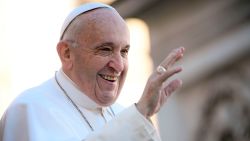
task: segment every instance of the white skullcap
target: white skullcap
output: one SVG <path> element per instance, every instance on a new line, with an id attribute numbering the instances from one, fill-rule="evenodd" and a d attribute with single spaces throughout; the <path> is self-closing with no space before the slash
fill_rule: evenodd
<path id="1" fill-rule="evenodd" d="M 65 20 L 61 29 L 60 35 L 60 39 L 62 39 L 63 36 L 65 31 L 72 21 L 78 16 L 84 13 L 94 9 L 103 8 L 108 8 L 117 12 L 114 8 L 108 5 L 102 3 L 96 2 L 90 2 L 92 3 L 88 3 L 80 6 L 76 8 L 69 14 Z"/>

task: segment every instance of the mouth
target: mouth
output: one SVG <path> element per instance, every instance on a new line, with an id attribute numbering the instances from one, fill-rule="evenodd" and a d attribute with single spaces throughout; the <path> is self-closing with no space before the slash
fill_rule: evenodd
<path id="1" fill-rule="evenodd" d="M 110 82 L 114 82 L 118 80 L 118 76 L 113 76 L 109 75 L 99 74 L 99 76 L 105 80 L 109 81 Z"/>

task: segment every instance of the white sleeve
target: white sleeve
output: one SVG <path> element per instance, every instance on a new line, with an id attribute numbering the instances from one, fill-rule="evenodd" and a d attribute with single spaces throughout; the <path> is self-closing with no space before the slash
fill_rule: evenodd
<path id="1" fill-rule="evenodd" d="M 145 118 L 139 112 L 135 106 L 136 105 L 133 105 L 123 111 L 115 118 L 108 123 L 101 131 L 92 133 L 85 139 L 82 141 L 133 141 L 161 141 L 161 140 L 157 131 L 153 125 Z"/>

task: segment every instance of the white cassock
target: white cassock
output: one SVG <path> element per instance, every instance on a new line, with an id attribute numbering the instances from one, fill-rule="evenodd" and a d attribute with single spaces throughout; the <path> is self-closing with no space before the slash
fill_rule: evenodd
<path id="1" fill-rule="evenodd" d="M 157 141 L 161 140 L 156 130 L 152 124 L 140 114 L 134 105 L 133 105 L 126 109 L 122 109 L 117 103 L 109 107 L 102 107 L 98 105 L 81 92 L 69 78 L 60 70 L 56 75 L 59 83 L 67 93 L 72 100 L 79 108 L 86 118 L 85 120 L 73 105 L 53 78 L 49 80 L 37 87 L 32 88 L 26 91 L 17 97 L 9 107 L 2 117 L 0 124 L 0 141 Z M 87 120 L 94 130 L 93 132 L 86 121 Z"/>

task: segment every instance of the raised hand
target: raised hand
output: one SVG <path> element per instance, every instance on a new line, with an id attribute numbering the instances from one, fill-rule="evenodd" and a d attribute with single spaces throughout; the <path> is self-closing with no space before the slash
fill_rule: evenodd
<path id="1" fill-rule="evenodd" d="M 157 68 L 151 75 L 148 80 L 142 96 L 136 105 L 136 106 L 140 113 L 146 117 L 146 118 L 150 118 L 153 115 L 158 112 L 167 99 L 168 95 L 169 96 L 182 85 L 182 81 L 180 79 L 176 79 L 169 82 L 167 82 L 168 79 L 175 74 L 181 72 L 182 68 L 178 66 L 174 66 L 175 63 L 183 57 L 184 52 L 185 48 L 181 47 L 180 48 L 173 50 L 161 63 Z"/>

